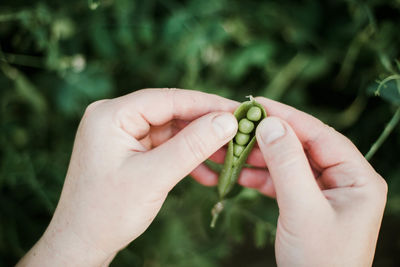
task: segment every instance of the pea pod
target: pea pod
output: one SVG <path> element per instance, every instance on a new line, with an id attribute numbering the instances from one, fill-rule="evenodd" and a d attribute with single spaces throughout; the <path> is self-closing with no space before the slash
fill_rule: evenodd
<path id="1" fill-rule="evenodd" d="M 225 158 L 224 165 L 220 174 L 218 184 L 218 188 L 219 202 L 215 204 L 214 208 L 212 210 L 212 217 L 211 227 L 213 228 L 219 215 L 223 209 L 223 200 L 230 197 L 231 192 L 232 194 L 236 185 L 237 188 L 237 181 L 241 171 L 250 153 L 256 142 L 255 131 L 260 121 L 267 116 L 266 112 L 262 105 L 256 102 L 254 98 L 250 96 L 250 100 L 242 103 L 236 110 L 234 114 L 239 124 L 239 128 L 237 133 L 233 139 L 229 142 L 227 152 Z"/>

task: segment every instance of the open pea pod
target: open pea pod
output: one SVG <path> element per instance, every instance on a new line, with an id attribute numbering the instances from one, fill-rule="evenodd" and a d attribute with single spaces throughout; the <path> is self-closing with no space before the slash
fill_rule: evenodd
<path id="1" fill-rule="evenodd" d="M 223 200 L 234 195 L 239 192 L 238 188 L 237 181 L 241 171 L 250 153 L 256 142 L 255 131 L 260 121 L 267 116 L 266 112 L 263 106 L 255 101 L 253 97 L 250 97 L 250 100 L 242 103 L 236 110 L 234 114 L 239 124 L 239 129 L 234 139 L 229 142 L 227 152 L 225 158 L 224 165 L 220 173 L 218 184 L 219 201 L 212 210 L 212 217 L 211 227 L 214 227 L 217 219 L 223 208 Z"/>

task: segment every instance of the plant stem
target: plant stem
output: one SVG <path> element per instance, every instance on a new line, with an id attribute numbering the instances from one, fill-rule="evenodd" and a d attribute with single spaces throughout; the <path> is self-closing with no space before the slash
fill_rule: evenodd
<path id="1" fill-rule="evenodd" d="M 398 107 L 395 113 L 389 122 L 386 126 L 381 134 L 371 147 L 370 149 L 365 156 L 366 160 L 370 160 L 387 138 L 396 126 L 398 123 L 400 119 L 400 107 Z"/>
<path id="2" fill-rule="evenodd" d="M 0 14 L 0 22 L 8 22 L 18 20 L 20 17 L 21 12 L 17 12 L 19 13 L 12 13 L 4 14 Z"/>
<path id="3" fill-rule="evenodd" d="M 383 80 L 380 83 L 379 81 L 379 85 L 375 92 L 375 95 L 380 95 L 381 88 L 387 83 L 392 80 L 398 81 L 399 79 L 400 81 L 400 75 L 398 74 L 393 74 L 395 75 L 391 75 L 387 77 Z"/>
<path id="4" fill-rule="evenodd" d="M 275 100 L 279 100 L 284 94 L 294 80 L 301 74 L 303 70 L 307 67 L 311 60 L 306 54 L 298 53 L 290 60 L 288 64 L 281 68 L 269 85 L 265 88 L 261 94 L 262 95 Z"/>
<path id="5" fill-rule="evenodd" d="M 37 68 L 44 68 L 45 64 L 44 63 L 44 59 L 40 57 L 19 54 L 3 53 L 0 52 L 0 61 L 2 61 L 7 62 L 7 63 L 16 65 L 32 67 Z"/>

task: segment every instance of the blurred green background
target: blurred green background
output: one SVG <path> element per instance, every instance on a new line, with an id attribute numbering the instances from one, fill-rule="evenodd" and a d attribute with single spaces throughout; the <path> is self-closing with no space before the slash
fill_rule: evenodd
<path id="1" fill-rule="evenodd" d="M 387 137 L 370 161 L 389 184 L 388 203 L 378 244 L 374 266 L 400 266 L 400 127 L 396 126 L 400 111 L 400 4 L 400 0 L 343 1 L 314 1 L 142 0 L 96 0 L 45 1 L 2 0 L 0 6 L 0 266 L 9 266 L 15 263 L 43 233 L 56 206 L 66 172 L 76 129 L 85 107 L 95 100 L 115 97 L 146 87 L 177 87 L 205 91 L 241 101 L 249 94 L 273 98 L 312 114 L 346 134 L 365 154 L 383 131 L 383 138 Z M 245 190 L 228 207 L 216 230 L 209 230 L 210 210 L 216 199 L 215 189 L 201 186 L 190 179 L 185 179 L 170 194 L 159 215 L 145 234 L 117 256 L 111 266 L 275 266 L 273 244 L 277 210 L 275 202 L 250 190 Z"/>

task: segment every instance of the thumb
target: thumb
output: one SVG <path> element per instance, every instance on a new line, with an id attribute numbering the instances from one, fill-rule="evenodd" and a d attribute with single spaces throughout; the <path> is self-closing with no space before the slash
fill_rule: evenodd
<path id="1" fill-rule="evenodd" d="M 312 170 L 305 154 L 301 143 L 292 129 L 287 123 L 276 117 L 267 117 L 257 126 L 256 136 L 259 146 L 271 176 L 276 191 L 277 201 L 281 212 L 287 212 L 298 211 L 305 208 L 309 209 L 312 205 L 325 200 L 315 180 Z"/>
<path id="2" fill-rule="evenodd" d="M 232 139 L 237 131 L 237 121 L 231 113 L 225 112 L 215 112 L 203 116 L 193 121 L 173 137 L 163 144 L 147 152 L 143 155 L 146 163 L 157 163 L 157 169 L 152 169 L 152 176 L 156 179 L 155 183 L 162 183 L 162 185 L 171 188 L 177 184 L 178 182 L 230 140 Z"/>

